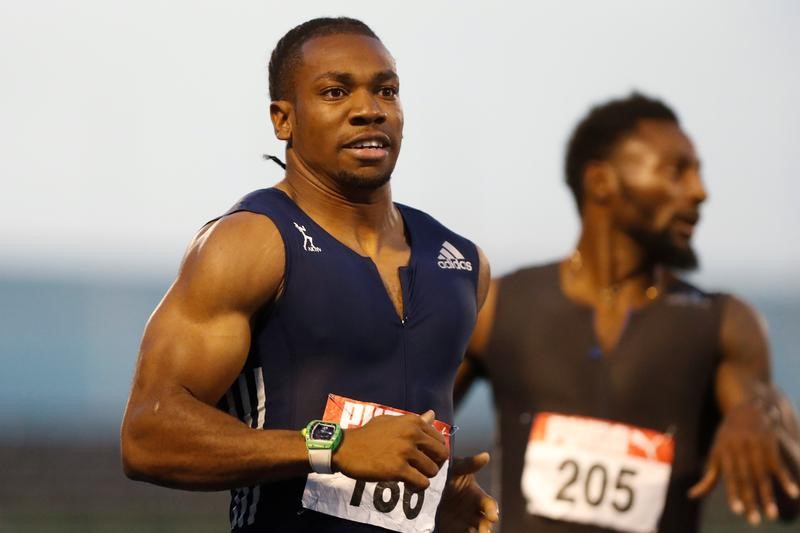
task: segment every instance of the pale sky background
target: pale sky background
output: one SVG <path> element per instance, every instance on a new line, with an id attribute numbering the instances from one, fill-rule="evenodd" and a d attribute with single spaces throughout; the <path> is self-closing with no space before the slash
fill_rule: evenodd
<path id="1" fill-rule="evenodd" d="M 171 277 L 193 232 L 207 220 L 225 211 L 242 194 L 277 182 L 281 169 L 260 159 L 263 152 L 283 153 L 268 124 L 266 62 L 278 38 L 294 25 L 314 16 L 345 15 L 361 18 L 377 32 L 398 61 L 406 119 L 404 145 L 393 179 L 394 199 L 423 209 L 483 247 L 497 273 L 566 254 L 574 243 L 578 225 L 572 201 L 562 180 L 563 145 L 572 127 L 593 103 L 638 89 L 671 102 L 699 148 L 711 197 L 695 241 L 704 265 L 698 279 L 713 288 L 751 287 L 798 298 L 800 285 L 800 1 L 647 1 L 462 2 L 265 2 L 0 0 L 0 274 L 125 279 Z"/>

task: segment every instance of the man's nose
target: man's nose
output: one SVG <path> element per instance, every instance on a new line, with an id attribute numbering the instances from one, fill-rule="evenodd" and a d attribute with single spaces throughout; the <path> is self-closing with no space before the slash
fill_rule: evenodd
<path id="1" fill-rule="evenodd" d="M 707 200 L 708 195 L 701 176 L 699 172 L 693 171 L 689 181 L 689 195 L 692 202 L 696 205 L 701 204 Z"/>
<path id="2" fill-rule="evenodd" d="M 387 117 L 387 113 L 382 107 L 377 97 L 369 91 L 363 90 L 355 93 L 352 97 L 352 109 L 350 113 L 349 120 L 352 125 L 380 124 L 386 121 Z"/>

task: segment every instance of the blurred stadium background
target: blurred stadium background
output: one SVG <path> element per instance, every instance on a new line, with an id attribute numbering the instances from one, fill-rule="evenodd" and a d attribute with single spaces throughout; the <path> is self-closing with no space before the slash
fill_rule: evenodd
<path id="1" fill-rule="evenodd" d="M 262 152 L 281 153 L 267 126 L 265 61 L 277 38 L 295 24 L 313 16 L 347 14 L 370 23 L 397 58 L 403 83 L 407 135 L 393 185 L 396 200 L 426 209 L 483 246 L 497 273 L 567 253 L 577 227 L 570 199 L 560 179 L 562 144 L 575 120 L 591 103 L 638 88 L 663 97 L 677 109 L 701 151 L 711 198 L 696 241 L 704 266 L 694 279 L 709 289 L 733 290 L 756 304 L 770 325 L 776 382 L 798 403 L 800 396 L 800 205 L 800 68 L 800 3 L 790 1 L 610 2 L 467 2 L 413 3 L 392 9 L 358 1 L 334 11 L 325 3 L 224 2 L 125 2 L 34 0 L 0 3 L 0 147 L 0 362 L 0 532 L 208 532 L 227 529 L 227 495 L 176 492 L 125 480 L 119 464 L 117 434 L 143 326 L 174 275 L 185 243 L 201 223 L 224 211 L 241 194 L 279 180 L 278 169 L 259 160 Z M 477 386 L 459 415 L 459 453 L 491 448 L 493 421 L 487 387 Z M 725 508 L 717 492 L 707 512 L 705 532 L 746 530 Z M 798 531 L 797 525 L 763 528 L 767 531 Z"/>

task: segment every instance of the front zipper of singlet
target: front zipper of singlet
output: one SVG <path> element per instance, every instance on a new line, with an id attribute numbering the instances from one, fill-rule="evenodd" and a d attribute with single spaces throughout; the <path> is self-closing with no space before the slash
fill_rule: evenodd
<path id="1" fill-rule="evenodd" d="M 408 265 L 404 266 L 398 267 L 398 277 L 400 281 L 401 289 L 401 307 L 399 315 L 394 305 L 392 297 L 382 279 L 379 269 L 372 258 L 361 256 L 357 254 L 369 263 L 375 279 L 383 294 L 383 299 L 386 303 L 388 309 L 395 320 L 395 324 L 399 323 L 400 329 L 400 362 L 402 366 L 403 376 L 403 384 L 402 405 L 396 407 L 407 410 L 408 386 L 406 340 L 406 331 L 409 318 L 407 311 L 409 304 L 410 293 L 409 288 L 411 281 L 411 273 L 408 280 L 405 276 L 406 272 L 410 272 L 412 262 L 410 256 Z"/>
<path id="2" fill-rule="evenodd" d="M 400 331 L 401 353 L 401 359 L 403 367 L 403 375 L 404 379 L 403 388 L 403 406 L 404 410 L 408 410 L 408 405 L 407 401 L 408 395 L 408 366 L 407 355 L 406 334 L 408 319 L 407 309 L 410 303 L 410 291 L 408 290 L 411 283 L 412 270 L 410 270 L 411 266 L 410 258 L 408 266 L 398 268 L 398 275 L 401 287 L 401 312 L 400 321 L 401 327 Z"/>
<path id="3" fill-rule="evenodd" d="M 619 347 L 622 343 L 627 333 L 633 316 L 636 311 L 629 309 L 626 311 L 621 330 L 612 348 L 607 352 L 602 348 L 597 326 L 597 316 L 598 314 L 596 309 L 591 310 L 592 321 L 591 325 L 592 333 L 592 339 L 593 345 L 590 347 L 589 354 L 590 359 L 605 359 L 611 357 L 617 352 Z"/>

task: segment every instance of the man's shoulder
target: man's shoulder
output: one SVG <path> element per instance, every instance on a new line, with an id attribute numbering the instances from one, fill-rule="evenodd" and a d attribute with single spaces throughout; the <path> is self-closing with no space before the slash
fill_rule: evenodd
<path id="1" fill-rule="evenodd" d="M 401 203 L 395 202 L 394 204 L 406 220 L 411 219 L 415 222 L 420 223 L 424 223 L 449 232 L 455 233 L 432 215 L 420 209 Z"/>
<path id="2" fill-rule="evenodd" d="M 451 244 L 458 246 L 459 244 L 464 245 L 469 244 L 469 249 L 477 255 L 477 249 L 474 242 L 470 239 L 451 229 L 430 214 L 419 209 L 400 203 L 395 203 L 395 205 L 401 213 L 406 224 L 411 226 L 412 235 L 415 230 L 422 231 L 431 238 L 440 239 L 446 239 L 453 242 Z"/>
<path id="3" fill-rule="evenodd" d="M 705 301 L 709 302 L 722 301 L 728 299 L 732 296 L 730 293 L 704 289 L 680 276 L 672 274 L 670 274 L 666 284 L 666 296 L 668 300 L 674 301 L 701 302 Z"/>
<path id="4" fill-rule="evenodd" d="M 209 223 L 198 232 L 189 246 L 182 263 L 174 288 L 182 301 L 193 302 L 203 309 L 207 307 L 253 311 L 273 298 L 279 288 L 284 272 L 284 245 L 279 232 L 270 219 L 250 212 L 237 212 L 222 217 Z"/>
<path id="5" fill-rule="evenodd" d="M 246 262 L 250 259 L 259 259 L 262 254 L 268 250 L 273 254 L 277 252 L 283 253 L 283 239 L 275 223 L 268 217 L 249 211 L 234 211 L 210 222 L 199 231 L 190 245 L 189 253 L 205 260 L 238 263 Z M 252 244 L 258 242 L 258 247 Z"/>
<path id="6" fill-rule="evenodd" d="M 211 229 L 215 230 L 222 237 L 232 239 L 255 237 L 268 238 L 273 235 L 276 239 L 281 240 L 287 221 L 296 218 L 299 209 L 284 192 L 275 187 L 253 190 L 243 196 L 221 215 L 207 223 L 201 232 Z"/>
<path id="7" fill-rule="evenodd" d="M 274 187 L 269 187 L 252 191 L 246 194 L 239 199 L 225 212 L 223 216 L 242 211 L 248 211 L 267 215 L 271 212 L 278 206 L 284 204 L 286 196 L 283 192 Z"/>

